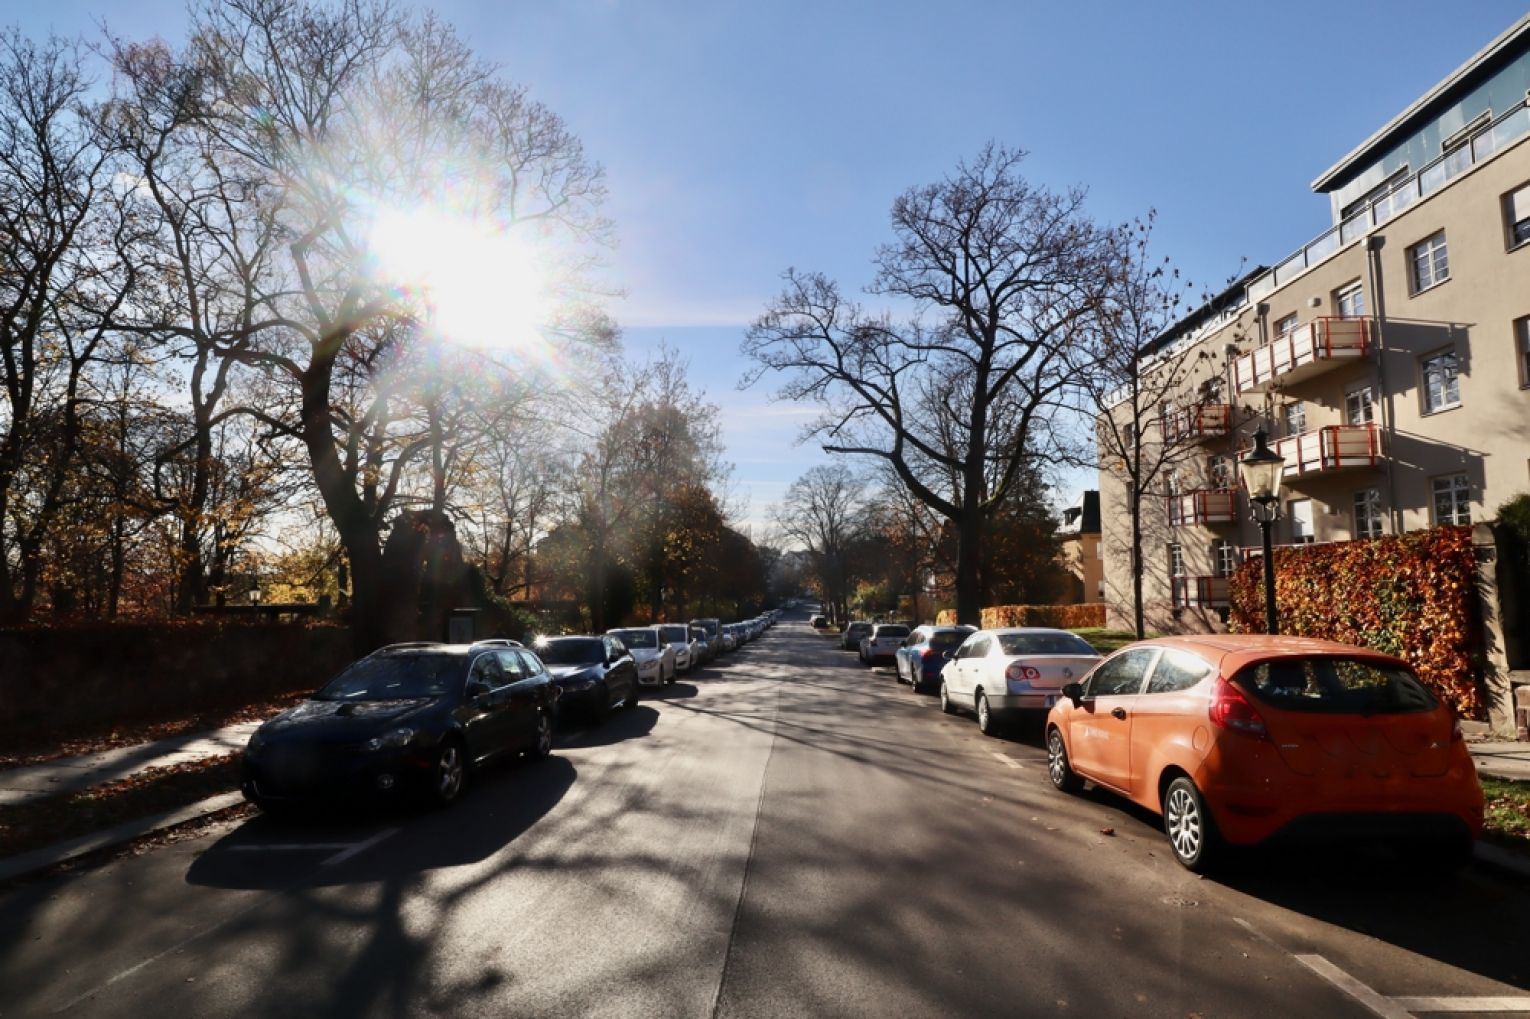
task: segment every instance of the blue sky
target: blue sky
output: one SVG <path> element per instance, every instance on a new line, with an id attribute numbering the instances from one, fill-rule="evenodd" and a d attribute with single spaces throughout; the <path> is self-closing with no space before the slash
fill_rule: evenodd
<path id="1" fill-rule="evenodd" d="M 1327 226 L 1327 202 L 1308 190 L 1312 179 L 1525 13 L 1524 1 L 1232 4 L 1213 2 L 869 2 L 588 0 L 492 3 L 455 0 L 433 5 L 506 74 L 562 115 L 608 173 L 619 247 L 610 254 L 609 280 L 628 294 L 611 306 L 634 353 L 668 342 L 690 357 L 697 383 L 722 407 L 737 496 L 756 527 L 790 481 L 825 455 L 792 442 L 804 418 L 799 408 L 770 403 L 769 381 L 740 393 L 738 343 L 744 328 L 776 291 L 785 268 L 823 270 L 852 290 L 868 281 L 870 253 L 888 236 L 887 209 L 901 190 L 936 178 L 990 139 L 1028 149 L 1027 175 L 1052 187 L 1086 186 L 1095 218 L 1117 222 L 1158 210 L 1158 248 L 1196 282 L 1215 286 L 1247 264 L 1274 263 Z M 182 0 L 55 0 L 7 14 L 27 31 L 88 32 L 103 17 L 120 34 L 180 36 Z M 1088 480 L 1066 478 L 1064 500 Z"/>

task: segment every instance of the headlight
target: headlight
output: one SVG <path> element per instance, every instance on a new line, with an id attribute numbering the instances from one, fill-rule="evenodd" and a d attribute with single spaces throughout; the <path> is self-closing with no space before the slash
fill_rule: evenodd
<path id="1" fill-rule="evenodd" d="M 377 751 L 383 749 L 396 749 L 408 745 L 416 733 L 412 728 L 402 727 L 378 737 L 374 737 L 363 744 L 364 748 L 369 751 Z"/>

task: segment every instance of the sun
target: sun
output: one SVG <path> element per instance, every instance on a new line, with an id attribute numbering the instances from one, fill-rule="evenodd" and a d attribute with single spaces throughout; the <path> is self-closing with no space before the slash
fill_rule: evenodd
<path id="1" fill-rule="evenodd" d="M 552 306 L 548 293 L 548 278 L 533 248 L 524 238 L 493 222 L 424 207 L 405 210 L 383 210 L 374 217 L 367 242 L 378 280 L 418 298 L 426 306 L 431 329 L 453 342 L 466 347 L 528 353 L 542 345 L 542 332 L 551 319 Z"/>

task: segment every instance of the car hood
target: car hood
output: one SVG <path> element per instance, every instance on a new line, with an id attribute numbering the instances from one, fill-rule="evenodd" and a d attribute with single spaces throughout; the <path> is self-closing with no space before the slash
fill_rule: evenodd
<path id="1" fill-rule="evenodd" d="M 390 724 L 402 721 L 435 702 L 429 698 L 350 702 L 307 700 L 265 722 L 258 731 L 263 738 L 303 738 L 348 737 L 381 729 Z"/>
<path id="2" fill-rule="evenodd" d="M 629 655 L 637 662 L 646 662 L 660 657 L 662 652 L 658 649 L 648 648 L 629 648 Z"/>
<path id="3" fill-rule="evenodd" d="M 557 680 L 576 678 L 581 678 L 587 673 L 592 675 L 598 671 L 601 666 L 593 664 L 573 665 L 547 666 L 547 670 L 552 679 Z"/>

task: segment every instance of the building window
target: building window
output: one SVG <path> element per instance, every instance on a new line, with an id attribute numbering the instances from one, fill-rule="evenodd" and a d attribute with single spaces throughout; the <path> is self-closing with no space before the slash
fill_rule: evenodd
<path id="1" fill-rule="evenodd" d="M 1283 409 L 1283 417 L 1285 430 L 1284 434 L 1288 437 L 1300 435 L 1306 430 L 1305 408 L 1303 402 L 1297 401 L 1285 405 Z"/>
<path id="2" fill-rule="evenodd" d="M 1517 320 L 1514 325 L 1515 339 L 1522 387 L 1530 387 L 1530 317 L 1525 317 Z"/>
<path id="3" fill-rule="evenodd" d="M 1511 249 L 1530 242 L 1530 184 L 1526 184 L 1504 196 L 1504 214 L 1508 245 Z"/>
<path id="4" fill-rule="evenodd" d="M 1448 257 L 1445 233 L 1440 231 L 1408 249 L 1411 271 L 1412 291 L 1416 294 L 1444 281 L 1449 277 Z"/>
<path id="5" fill-rule="evenodd" d="M 1349 390 L 1345 395 L 1346 422 L 1351 425 L 1371 424 L 1374 420 L 1374 389 L 1369 383 Z"/>
<path id="6" fill-rule="evenodd" d="M 1276 321 L 1274 325 L 1275 333 L 1277 337 L 1285 337 L 1296 331 L 1299 323 L 1299 317 L 1297 313 L 1292 313 Z"/>
<path id="7" fill-rule="evenodd" d="M 1345 318 L 1363 318 L 1366 313 L 1364 291 L 1360 281 L 1356 280 L 1334 292 L 1334 304 L 1337 314 Z"/>
<path id="8" fill-rule="evenodd" d="M 1315 539 L 1312 499 L 1290 500 L 1287 505 L 1293 543 L 1300 544 L 1314 543 Z"/>
<path id="9" fill-rule="evenodd" d="M 1182 544 L 1175 542 L 1168 545 L 1170 575 L 1177 578 L 1185 576 L 1185 571 Z"/>
<path id="10" fill-rule="evenodd" d="M 1208 457 L 1208 476 L 1211 486 L 1218 489 L 1225 489 L 1235 487 L 1235 477 L 1233 461 L 1229 455 L 1221 454 L 1215 454 Z"/>
<path id="11" fill-rule="evenodd" d="M 1434 515 L 1436 525 L 1463 524 L 1471 524 L 1470 499 L 1470 484 L 1467 474 L 1462 473 L 1432 479 Z"/>
<path id="12" fill-rule="evenodd" d="M 1460 405 L 1457 355 L 1452 351 L 1443 351 L 1427 357 L 1421 361 L 1422 387 L 1424 412 L 1431 413 L 1452 408 Z"/>
<path id="13" fill-rule="evenodd" d="M 1359 538 L 1371 538 L 1380 537 L 1383 532 L 1380 490 L 1372 488 L 1354 493 L 1354 537 Z"/>
<path id="14" fill-rule="evenodd" d="M 1223 402 L 1224 392 L 1224 380 L 1219 377 L 1206 380 L 1202 385 L 1202 389 L 1205 403 L 1215 405 Z"/>
<path id="15" fill-rule="evenodd" d="M 1226 541 L 1217 541 L 1214 545 L 1214 551 L 1217 575 L 1221 577 L 1230 577 L 1236 569 L 1237 563 L 1237 547 Z"/>

